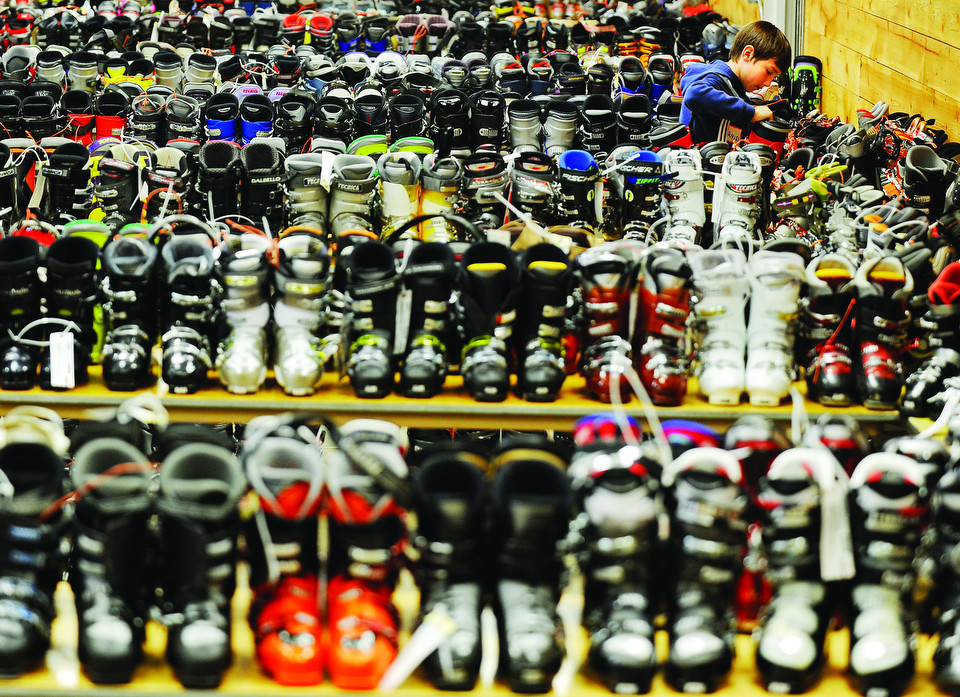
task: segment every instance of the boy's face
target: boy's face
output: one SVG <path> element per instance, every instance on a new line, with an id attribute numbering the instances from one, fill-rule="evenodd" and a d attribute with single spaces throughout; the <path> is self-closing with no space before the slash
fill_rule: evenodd
<path id="1" fill-rule="evenodd" d="M 780 73 L 775 60 L 771 58 L 759 60 L 753 56 L 753 46 L 747 46 L 741 55 L 739 76 L 747 92 L 753 92 L 768 87 Z"/>

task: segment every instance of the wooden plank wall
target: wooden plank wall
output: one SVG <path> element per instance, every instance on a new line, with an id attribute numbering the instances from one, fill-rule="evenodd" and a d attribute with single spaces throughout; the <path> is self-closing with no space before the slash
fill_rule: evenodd
<path id="1" fill-rule="evenodd" d="M 869 107 L 880 99 L 887 102 L 891 109 L 936 119 L 937 127 L 946 129 L 952 140 L 960 140 L 960 35 L 956 30 L 960 16 L 960 0 L 798 0 L 805 3 L 804 52 L 820 58 L 824 64 L 823 95 L 823 112 L 832 116 L 838 115 L 849 121 L 855 120 L 857 109 Z"/>
<path id="2" fill-rule="evenodd" d="M 823 112 L 831 116 L 839 116 L 848 121 L 856 121 L 856 109 L 869 107 L 879 100 L 886 101 L 892 109 L 936 119 L 937 127 L 945 129 L 954 141 L 960 142 L 960 31 L 960 0 L 787 0 L 805 4 L 804 52 L 822 59 L 824 64 Z M 737 25 L 760 18 L 760 5 L 744 0 L 715 0 L 713 7 Z"/>

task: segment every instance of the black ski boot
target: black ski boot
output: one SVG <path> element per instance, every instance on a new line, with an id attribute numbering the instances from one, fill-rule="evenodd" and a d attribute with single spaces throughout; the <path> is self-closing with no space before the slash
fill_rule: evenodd
<path id="1" fill-rule="evenodd" d="M 413 542 L 421 554 L 415 573 L 421 596 L 420 618 L 441 607 L 456 623 L 457 631 L 424 661 L 424 669 L 428 679 L 435 688 L 443 690 L 467 691 L 475 688 L 481 660 L 480 616 L 483 605 L 483 554 L 482 547 L 486 491 L 485 460 L 478 454 L 452 446 L 433 452 L 428 451 L 418 462 L 415 483 L 417 527 Z"/>
<path id="2" fill-rule="evenodd" d="M 2 237 L 0 241 L 0 387 L 4 390 L 26 390 L 35 386 L 37 381 L 38 353 L 36 348 L 10 336 L 30 339 L 40 336 L 40 329 L 22 337 L 24 328 L 31 322 L 41 318 L 41 296 L 38 269 L 41 264 L 42 247 L 34 240 L 26 237 Z"/>
<path id="3" fill-rule="evenodd" d="M 628 445 L 621 428 L 612 417 L 601 415 L 581 418 L 574 427 L 575 448 L 569 472 L 578 509 L 572 527 L 576 534 L 578 564 L 585 578 L 583 622 L 590 635 L 589 665 L 613 693 L 620 694 L 641 694 L 649 691 L 652 678 L 658 666 L 654 642 L 656 607 L 654 565 L 658 533 L 656 493 L 658 466 L 654 467 L 638 450 Z M 635 439 L 639 436 L 639 427 L 631 420 L 629 424 Z"/>
<path id="4" fill-rule="evenodd" d="M 224 673 L 232 662 L 230 602 L 235 589 L 237 537 L 240 525 L 239 502 L 247 487 L 243 472 L 235 456 L 225 449 L 212 443 L 187 443 L 175 448 L 165 459 L 160 469 L 158 508 L 163 566 L 161 581 L 163 596 L 162 608 L 168 629 L 166 657 L 178 680 L 187 688 L 212 689 L 220 685 Z"/>
<path id="5" fill-rule="evenodd" d="M 99 285 L 98 272 L 99 246 L 88 238 L 73 236 L 58 239 L 46 250 L 46 285 L 47 317 L 72 322 L 74 327 L 68 329 L 73 336 L 73 376 L 57 374 L 70 371 L 63 370 L 62 357 L 52 358 L 52 346 L 40 351 L 40 387 L 48 390 L 63 389 L 86 384 L 88 380 L 88 369 L 93 351 L 97 348 L 98 338 L 95 322 Z"/>
<path id="6" fill-rule="evenodd" d="M 152 382 L 151 365 L 151 351 L 157 339 L 156 263 L 159 255 L 155 246 L 143 238 L 128 236 L 119 236 L 107 244 L 103 251 L 102 263 L 105 277 L 101 288 L 107 333 L 101 358 L 103 382 L 109 390 L 136 390 L 144 388 Z"/>
<path id="7" fill-rule="evenodd" d="M 400 371 L 400 391 L 406 397 L 429 398 L 440 392 L 446 376 L 455 337 L 452 296 L 456 275 L 456 262 L 454 252 L 448 243 L 426 242 L 415 246 L 405 261 L 402 275 L 404 287 L 410 294 L 410 311 L 409 331 Z"/>
<path id="8" fill-rule="evenodd" d="M 739 463 L 730 452 L 714 448 L 699 447 L 684 452 L 665 468 L 661 481 L 667 489 L 667 504 L 671 517 L 669 546 L 671 558 L 668 567 L 674 571 L 667 585 L 675 593 L 668 600 L 668 623 L 670 646 L 665 675 L 668 685 L 680 692 L 714 692 L 725 679 L 732 666 L 736 622 L 733 606 L 737 580 L 740 574 L 746 538 L 746 512 L 748 500 L 742 481 Z"/>
<path id="9" fill-rule="evenodd" d="M 220 309 L 219 304 L 220 289 L 213 284 L 214 263 L 212 243 L 184 236 L 173 235 L 162 245 L 160 278 L 162 359 L 160 375 L 174 393 L 192 393 L 205 384 L 208 372 L 212 366 L 211 347 Z"/>
<path id="10" fill-rule="evenodd" d="M 72 519 L 74 534 L 70 581 L 76 601 L 79 629 L 78 655 L 86 675 L 96 684 L 128 683 L 142 660 L 148 605 L 152 594 L 151 571 L 144 559 L 144 551 L 149 549 L 148 522 L 151 512 L 150 487 L 152 470 L 147 457 L 137 447 L 118 437 L 102 437 L 89 440 L 77 449 L 70 470 L 72 488 L 87 494 L 77 498 Z"/>
<path id="11" fill-rule="evenodd" d="M 62 512 L 54 506 L 63 494 L 64 460 L 46 444 L 19 442 L 6 444 L 0 451 L 0 470 L 5 481 L 3 495 L 0 499 L 0 530 L 5 540 L 5 551 L 0 567 L 0 602 L 8 614 L 0 629 L 0 677 L 13 678 L 42 666 L 45 654 L 50 645 L 51 624 L 55 615 L 53 596 L 57 583 L 62 579 L 63 565 L 59 550 L 64 530 Z"/>
<path id="12" fill-rule="evenodd" d="M 913 679 L 915 665 L 914 648 L 915 642 L 914 629 L 907 611 L 915 580 L 915 557 L 927 515 L 926 490 L 922 471 L 912 459 L 900 454 L 883 452 L 866 455 L 850 476 L 850 522 L 856 566 L 855 584 L 852 589 L 849 622 L 851 628 L 849 672 L 859 693 L 873 697 L 898 697 Z"/>
<path id="13" fill-rule="evenodd" d="M 932 557 L 935 565 L 934 580 L 934 605 L 938 608 L 937 623 L 938 644 L 934 654 L 934 679 L 941 691 L 947 694 L 956 694 L 960 688 L 960 652 L 958 642 L 960 631 L 960 570 L 956 562 L 960 545 L 960 471 L 953 470 L 940 479 L 933 491 L 931 511 L 931 527 L 934 539 Z"/>
<path id="14" fill-rule="evenodd" d="M 572 501 L 568 482 L 564 470 L 566 462 L 547 441 L 504 443 L 491 459 L 491 468 L 496 472 L 492 486 L 491 535 L 491 571 L 493 575 L 493 601 L 500 633 L 500 672 L 510 689 L 519 693 L 547 693 L 564 657 L 563 631 L 557 612 L 562 568 L 558 547 L 567 530 Z"/>
<path id="15" fill-rule="evenodd" d="M 818 678 L 825 662 L 824 643 L 832 608 L 828 600 L 827 586 L 821 580 L 820 548 L 822 492 L 817 480 L 819 471 L 837 466 L 831 454 L 820 449 L 795 448 L 778 455 L 761 481 L 757 499 L 761 517 L 762 552 L 766 562 L 765 579 L 773 587 L 773 598 L 761 614 L 757 638 L 756 663 L 766 690 L 776 693 L 798 693 L 807 691 Z"/>
<path id="16" fill-rule="evenodd" d="M 572 308 L 571 294 L 576 280 L 568 255 L 554 244 L 540 243 L 524 250 L 521 266 L 521 298 L 518 304 L 516 328 L 513 338 L 518 373 L 517 390 L 525 400 L 539 402 L 550 402 L 556 400 L 567 373 L 564 357 L 564 336 L 568 329 L 567 320 Z"/>
<path id="17" fill-rule="evenodd" d="M 395 368 L 393 358 L 397 296 L 400 284 L 393 253 L 389 247 L 380 242 L 366 241 L 355 246 L 347 258 L 346 289 L 350 302 L 351 320 L 344 323 L 349 348 L 347 373 L 357 396 L 363 398 L 383 398 L 393 390 Z"/>
<path id="18" fill-rule="evenodd" d="M 511 370 L 509 348 L 520 291 L 518 263 L 513 252 L 505 246 L 492 242 L 479 242 L 470 246 L 461 257 L 460 272 L 459 318 L 461 325 L 463 346 L 461 370 L 467 390 L 477 401 L 494 402 L 504 401 L 509 391 Z"/>

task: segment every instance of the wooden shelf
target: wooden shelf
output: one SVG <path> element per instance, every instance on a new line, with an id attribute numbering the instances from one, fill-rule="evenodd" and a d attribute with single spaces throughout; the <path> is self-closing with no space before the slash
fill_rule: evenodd
<path id="1" fill-rule="evenodd" d="M 215 423 L 222 422 L 245 422 L 257 415 L 293 411 L 322 412 L 337 422 L 363 417 L 384 419 L 406 426 L 421 428 L 446 428 L 544 430 L 570 430 L 576 420 L 588 414 L 609 411 L 611 406 L 588 397 L 581 376 L 568 376 L 557 401 L 550 403 L 527 402 L 511 393 L 503 403 L 485 403 L 474 401 L 464 390 L 460 376 L 449 376 L 442 392 L 430 399 L 414 399 L 392 394 L 382 399 L 358 399 L 346 378 L 340 380 L 334 375 L 326 375 L 318 391 L 310 397 L 292 397 L 284 394 L 271 379 L 260 392 L 247 395 L 233 395 L 212 378 L 208 386 L 193 394 L 183 395 L 168 393 L 158 386 L 147 390 L 158 395 L 174 421 Z M 90 418 L 92 410 L 115 407 L 135 393 L 109 391 L 103 385 L 98 366 L 90 370 L 90 384 L 67 391 L 45 391 L 37 388 L 27 391 L 0 391 L 0 415 L 21 404 L 33 404 L 52 408 L 66 418 Z M 696 393 L 696 381 L 692 379 L 688 396 L 681 406 L 657 408 L 661 419 L 688 419 L 715 426 L 722 426 L 742 415 L 756 414 L 780 421 L 789 421 L 792 414 L 790 399 L 776 407 L 756 407 L 745 402 L 735 407 L 710 405 Z M 827 407 L 805 399 L 804 408 L 812 418 L 825 413 L 848 415 L 862 421 L 889 422 L 898 418 L 897 412 L 871 410 L 859 405 L 845 408 Z M 625 406 L 629 414 L 642 418 L 642 409 L 635 399 Z M 805 395 L 805 384 L 796 383 L 800 393 Z"/>

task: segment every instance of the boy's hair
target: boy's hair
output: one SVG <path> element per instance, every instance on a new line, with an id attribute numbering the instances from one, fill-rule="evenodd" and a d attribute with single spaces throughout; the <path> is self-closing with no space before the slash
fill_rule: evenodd
<path id="1" fill-rule="evenodd" d="M 771 23 L 761 20 L 744 25 L 736 35 L 730 50 L 729 57 L 732 61 L 738 59 L 748 44 L 754 46 L 754 56 L 758 60 L 774 59 L 779 70 L 784 73 L 789 67 L 791 59 L 791 47 L 788 40 L 781 30 Z"/>

